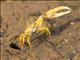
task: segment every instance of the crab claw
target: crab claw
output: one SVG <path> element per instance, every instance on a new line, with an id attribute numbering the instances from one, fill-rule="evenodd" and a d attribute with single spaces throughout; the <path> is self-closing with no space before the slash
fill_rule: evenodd
<path id="1" fill-rule="evenodd" d="M 65 6 L 59 6 L 61 7 L 57 7 L 46 12 L 45 15 L 46 18 L 54 18 L 62 16 L 71 12 L 71 9 L 69 7 Z M 60 12 L 63 10 L 67 10 L 68 11 Z"/>

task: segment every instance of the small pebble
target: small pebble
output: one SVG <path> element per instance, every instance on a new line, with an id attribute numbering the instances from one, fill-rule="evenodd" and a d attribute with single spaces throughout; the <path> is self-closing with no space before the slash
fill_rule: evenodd
<path id="1" fill-rule="evenodd" d="M 73 22 L 69 23 L 72 25 L 75 23 Z"/>
<path id="2" fill-rule="evenodd" d="M 69 40 L 68 39 L 65 39 L 63 40 L 67 43 Z"/>
<path id="3" fill-rule="evenodd" d="M 72 35 L 70 32 L 69 35 Z"/>

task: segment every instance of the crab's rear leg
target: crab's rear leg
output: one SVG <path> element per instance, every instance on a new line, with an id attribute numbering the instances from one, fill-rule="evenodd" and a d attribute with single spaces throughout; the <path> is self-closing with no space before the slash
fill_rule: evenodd
<path id="1" fill-rule="evenodd" d="M 26 40 L 28 44 L 29 48 L 33 48 L 32 47 L 30 43 L 30 35 L 27 35 Z"/>
<path id="2" fill-rule="evenodd" d="M 46 36 L 47 34 L 50 38 L 51 34 L 51 33 L 47 27 L 43 26 L 39 27 L 39 29 L 35 32 L 39 33 L 37 32 L 42 32 L 46 33 Z"/>

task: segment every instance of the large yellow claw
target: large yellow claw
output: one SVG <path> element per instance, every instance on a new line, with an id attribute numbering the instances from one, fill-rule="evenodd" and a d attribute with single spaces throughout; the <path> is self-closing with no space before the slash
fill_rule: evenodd
<path id="1" fill-rule="evenodd" d="M 69 7 L 65 6 L 59 6 L 61 7 L 57 7 L 46 12 L 45 14 L 47 18 L 54 18 L 62 16 L 71 12 L 71 9 Z M 60 12 L 63 10 L 63 11 L 65 12 Z M 66 10 L 68 11 L 64 11 L 64 10 Z"/>

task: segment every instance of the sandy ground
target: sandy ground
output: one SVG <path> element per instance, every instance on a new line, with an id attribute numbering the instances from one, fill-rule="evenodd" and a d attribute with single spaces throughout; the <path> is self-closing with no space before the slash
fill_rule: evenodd
<path id="1" fill-rule="evenodd" d="M 0 55 L 1 53 L 1 60 L 80 60 L 80 2 L 78 1 L 14 1 L 10 2 L 8 1 L 5 1 L 1 2 L 1 17 L 0 15 L 1 26 L 0 26 L 2 30 L 3 31 L 0 31 L 0 38 L 1 44 L 0 42 L 1 47 L 0 45 L 1 50 Z M 51 32 L 52 34 L 50 38 L 49 38 L 43 35 L 36 37 L 38 38 L 32 39 L 31 38 L 32 49 L 29 49 L 27 45 L 25 45 L 23 49 L 20 49 L 17 42 L 16 37 L 17 37 L 26 29 L 24 28 L 28 26 L 26 25 L 32 24 L 34 21 L 29 17 L 32 16 L 38 16 L 44 13 L 49 10 L 49 9 L 54 8 L 58 6 L 63 6 L 61 5 L 68 6 L 72 9 L 71 13 L 61 17 L 57 18 L 51 20 L 52 23 L 53 21 L 52 28 Z"/>

